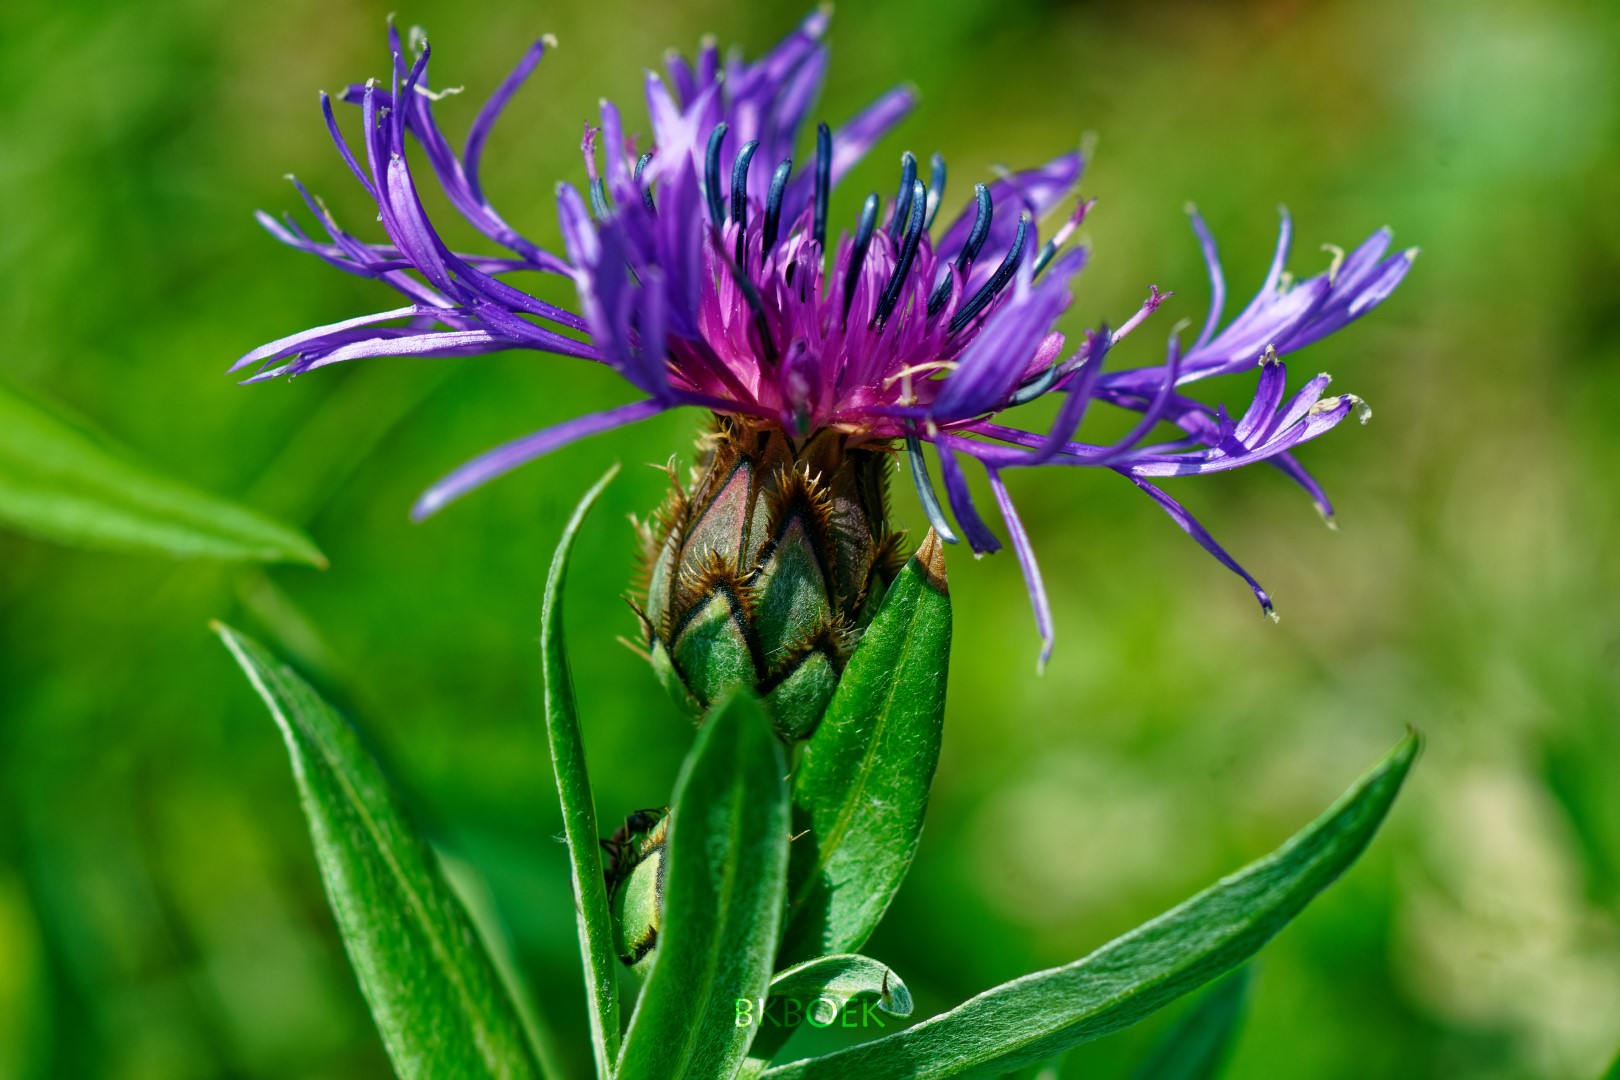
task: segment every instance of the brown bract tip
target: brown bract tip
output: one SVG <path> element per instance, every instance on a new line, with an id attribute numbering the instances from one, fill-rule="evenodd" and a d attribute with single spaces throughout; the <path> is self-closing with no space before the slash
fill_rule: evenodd
<path id="1" fill-rule="evenodd" d="M 944 554 L 944 546 L 935 531 L 931 528 L 914 556 L 928 583 L 941 594 L 948 594 L 948 586 Z"/>

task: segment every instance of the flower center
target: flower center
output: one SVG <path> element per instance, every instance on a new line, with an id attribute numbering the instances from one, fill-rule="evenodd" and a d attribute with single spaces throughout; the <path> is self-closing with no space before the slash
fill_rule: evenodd
<path id="1" fill-rule="evenodd" d="M 703 157 L 703 199 L 708 225 L 697 340 L 673 335 L 668 344 L 675 377 L 691 389 L 735 403 L 739 410 L 800 437 L 825 426 L 880 439 L 901 437 L 909 426 L 881 409 L 925 405 L 937 394 L 937 376 L 953 369 L 955 358 L 976 335 L 1027 259 L 1031 217 L 1021 212 L 1014 236 L 993 267 L 978 265 L 992 231 L 995 207 L 988 186 L 976 185 L 971 224 L 948 231 L 941 249 L 929 234 L 946 188 L 946 161 L 934 154 L 926 186 L 910 151 L 902 156 L 899 184 L 884 227 L 879 227 L 884 203 L 876 193 L 866 196 L 852 233 L 829 248 L 827 233 L 831 181 L 832 139 L 825 123 L 818 128 L 812 187 L 793 184 L 794 162 L 790 157 L 778 162 L 761 197 L 751 178 L 760 141 L 752 139 L 737 150 L 726 169 L 727 122 L 719 122 L 709 132 Z M 656 214 L 656 200 L 642 175 L 652 155 L 643 155 L 634 173 L 644 206 Z M 1051 257 L 1055 242 L 1033 260 L 1040 269 Z M 784 221 L 794 199 L 805 207 Z"/>

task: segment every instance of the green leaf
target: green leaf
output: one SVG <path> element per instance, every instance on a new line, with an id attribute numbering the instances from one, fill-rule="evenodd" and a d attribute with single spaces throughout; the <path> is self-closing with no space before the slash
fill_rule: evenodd
<path id="1" fill-rule="evenodd" d="M 1250 969 L 1245 965 L 1219 981 L 1169 1033 L 1152 1054 L 1133 1074 L 1134 1080 L 1213 1080 L 1221 1073 L 1246 1006 Z"/>
<path id="2" fill-rule="evenodd" d="M 789 1038 L 801 1020 L 818 1027 L 827 1027 L 849 1004 L 873 1002 L 881 1012 L 899 1018 L 909 1017 L 914 1006 L 909 992 L 898 976 L 882 963 L 858 954 L 837 954 L 810 960 L 779 972 L 771 979 L 765 1015 L 774 1021 L 760 1029 L 741 1077 L 745 1080 L 760 1076 L 769 1066 L 769 1059 Z M 790 1000 L 797 1006 L 790 1012 L 783 1003 Z"/>
<path id="3" fill-rule="evenodd" d="M 513 1004 L 543 1075 L 558 1077 L 568 1075 L 563 1045 L 539 1008 L 532 986 L 518 956 L 512 936 L 487 882 L 470 862 L 436 844 L 433 849 L 446 880 L 467 914 Z"/>
<path id="4" fill-rule="evenodd" d="M 941 544 L 932 533 L 895 579 L 845 669 L 825 716 L 804 750 L 794 781 L 795 833 L 790 881 L 790 924 L 782 952 L 782 962 L 799 962 L 829 953 L 850 953 L 865 943 L 897 891 L 916 851 L 940 747 L 951 628 L 951 613 Z"/>
<path id="5" fill-rule="evenodd" d="M 987 991 L 952 1010 L 890 1036 L 825 1056 L 774 1068 L 765 1075 L 782 1080 L 859 1080 L 880 1075 L 931 1078 L 963 1075 L 997 1075 L 1053 1056 L 1073 1046 L 1119 1030 L 1246 961 L 1360 855 L 1386 815 L 1419 749 L 1416 734 L 1410 735 L 1325 814 L 1277 850 L 1161 916 L 1070 965 L 1029 975 Z"/>
<path id="6" fill-rule="evenodd" d="M 626 1034 L 617 1075 L 625 1080 L 710 1080 L 732 1076 L 742 1063 L 758 1025 L 759 1009 L 744 1017 L 740 1002 L 756 1003 L 766 995 L 781 920 L 787 868 L 788 800 L 783 750 L 758 703 L 745 694 L 717 704 L 704 725 L 676 783 L 666 855 L 665 914 L 653 965 Z"/>
<path id="7" fill-rule="evenodd" d="M 0 386 L 0 523 L 37 537 L 82 547 L 269 562 L 294 562 L 326 567 L 327 559 L 305 535 L 257 512 L 201 492 L 132 463 L 91 433 Z"/>
<path id="8" fill-rule="evenodd" d="M 771 979 L 768 996 L 772 999 L 793 999 L 807 1006 L 819 1000 L 830 1002 L 828 1009 L 835 1011 L 852 1001 L 873 999 L 882 1011 L 897 1017 L 909 1017 L 913 1007 L 910 993 L 898 975 L 876 960 L 857 954 L 836 954 L 822 957 L 793 966 L 778 973 Z"/>
<path id="9" fill-rule="evenodd" d="M 402 805 L 355 731 L 307 683 L 254 642 L 220 623 L 214 627 L 270 710 L 285 739 L 325 885 L 347 951 L 397 1074 L 404 1078 L 455 1076 L 525 1078 L 541 1076 L 517 1013 L 464 910 L 447 883 L 429 847 L 408 822 Z"/>
<path id="10" fill-rule="evenodd" d="M 570 551 L 584 517 L 618 469 L 616 464 L 584 495 L 567 524 L 553 558 L 545 590 L 542 614 L 541 646 L 544 674 L 546 723 L 570 862 L 589 1007 L 589 1020 L 598 1076 L 608 1078 L 621 1041 L 617 990 L 618 958 L 615 952 L 595 809 L 574 697 L 563 632 L 563 587 Z"/>

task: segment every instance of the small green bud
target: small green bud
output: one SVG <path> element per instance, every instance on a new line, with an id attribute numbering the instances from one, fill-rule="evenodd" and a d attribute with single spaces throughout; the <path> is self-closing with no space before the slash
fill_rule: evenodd
<path id="1" fill-rule="evenodd" d="M 668 828 L 668 809 L 639 810 L 626 818 L 622 827 L 603 846 L 609 856 L 605 868 L 613 927 L 615 948 L 622 962 L 639 976 L 644 977 L 650 968 L 662 923 L 665 870 L 665 846 Z"/>
<path id="2" fill-rule="evenodd" d="M 779 735 L 789 742 L 808 737 L 821 719 L 860 631 L 898 568 L 901 536 L 889 529 L 885 503 L 890 454 L 886 447 L 851 446 L 848 436 L 827 429 L 801 441 L 727 417 L 703 440 L 704 458 L 686 491 L 676 489 L 646 536 L 649 571 L 643 626 L 653 667 L 673 698 L 696 719 L 729 688 L 746 686 L 759 696 Z"/>

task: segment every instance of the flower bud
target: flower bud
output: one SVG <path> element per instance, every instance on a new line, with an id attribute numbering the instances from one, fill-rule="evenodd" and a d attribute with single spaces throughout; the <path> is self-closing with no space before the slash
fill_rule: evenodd
<path id="1" fill-rule="evenodd" d="M 794 440 L 780 430 L 757 428 L 735 418 L 719 418 L 716 430 L 704 439 L 705 456 L 687 491 L 675 490 L 647 536 L 650 569 L 643 621 L 653 667 L 675 700 L 695 718 L 728 689 L 745 685 L 759 696 L 779 735 L 788 742 L 809 737 L 824 712 L 860 631 L 898 568 L 901 536 L 888 528 L 885 499 L 890 455 L 886 445 L 858 446 L 837 430 L 823 429 L 806 440 Z"/>

